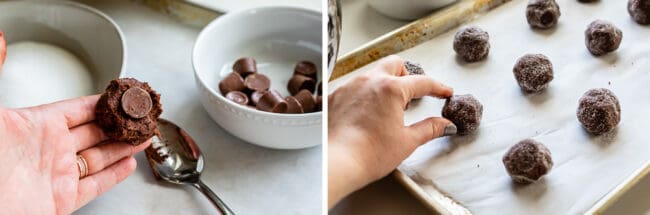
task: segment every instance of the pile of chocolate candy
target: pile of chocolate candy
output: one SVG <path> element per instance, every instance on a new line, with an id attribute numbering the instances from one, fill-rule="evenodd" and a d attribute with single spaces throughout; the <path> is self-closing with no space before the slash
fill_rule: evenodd
<path id="1" fill-rule="evenodd" d="M 245 57 L 239 59 L 234 63 L 232 72 L 219 83 L 219 88 L 222 94 L 228 99 L 238 104 L 268 112 L 294 114 L 317 112 L 322 110 L 322 84 L 317 82 L 317 68 L 314 63 L 307 61 L 303 61 L 296 64 L 292 78 L 289 80 L 287 88 L 292 96 L 283 97 L 278 91 L 270 89 L 271 82 L 269 78 L 257 71 L 256 59 Z M 313 95 L 317 92 L 317 96 Z"/>

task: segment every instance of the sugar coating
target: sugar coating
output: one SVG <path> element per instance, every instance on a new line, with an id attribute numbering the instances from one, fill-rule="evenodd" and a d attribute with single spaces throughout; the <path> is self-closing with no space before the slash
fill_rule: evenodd
<path id="1" fill-rule="evenodd" d="M 547 29 L 552 27 L 556 25 L 561 14 L 560 9 L 557 3 L 553 0 L 529 0 L 526 11 L 526 15 L 527 21 L 530 26 L 534 28 Z"/>
<path id="2" fill-rule="evenodd" d="M 584 94 L 579 101 L 579 106 L 577 110 L 577 115 L 578 119 L 587 132 L 596 135 L 600 135 L 608 132 L 614 129 L 620 121 L 621 109 L 618 99 L 611 90 L 600 88 L 596 89 L 591 89 Z"/>
<path id="3" fill-rule="evenodd" d="M 588 49 L 592 54 L 596 56 L 600 56 L 614 51 L 618 49 L 622 40 L 623 35 L 621 30 L 615 26 L 610 22 L 602 20 L 595 20 L 590 24 L 585 32 L 585 43 Z"/>
<path id="4" fill-rule="evenodd" d="M 459 135 L 465 135 L 473 132 L 479 128 L 482 116 L 483 108 L 482 104 L 471 95 L 467 94 L 468 95 L 455 95 L 447 99 L 444 106 L 442 110 L 442 116 L 447 119 L 453 122 L 457 127 Z"/>
<path id="5" fill-rule="evenodd" d="M 518 59 L 513 69 L 514 76 L 518 83 L 521 89 L 526 92 L 538 92 L 547 88 L 549 84 L 554 78 L 553 71 L 553 66 L 549 59 L 545 55 L 539 54 L 528 54 Z"/>
<path id="6" fill-rule="evenodd" d="M 464 60 L 468 62 L 476 62 L 485 59 L 489 53 L 490 48 L 489 39 L 489 34 L 483 30 L 475 26 L 469 26 L 463 28 L 456 33 L 453 44 L 453 48 L 458 55 Z"/>
<path id="7" fill-rule="evenodd" d="M 4 65 L 1 69 L 0 82 L 0 104 L 6 108 L 18 108 L 34 106 L 96 93 L 93 80 L 93 74 L 80 58 L 68 50 L 55 45 L 44 43 L 28 41 L 16 41 L 6 45 L 6 52 L 10 54 L 6 56 L 6 60 Z"/>
<path id="8" fill-rule="evenodd" d="M 628 11 L 633 20 L 634 20 L 638 23 L 644 25 L 650 24 L 650 0 L 629 0 L 628 5 Z"/>
<path id="9" fill-rule="evenodd" d="M 545 175 L 551 170 L 553 163 L 550 151 L 543 144 L 532 139 L 526 139 L 521 141 L 510 148 L 503 157 L 502 160 L 507 171 L 515 183 L 525 184 L 529 184 L 536 181 L 540 178 Z"/>

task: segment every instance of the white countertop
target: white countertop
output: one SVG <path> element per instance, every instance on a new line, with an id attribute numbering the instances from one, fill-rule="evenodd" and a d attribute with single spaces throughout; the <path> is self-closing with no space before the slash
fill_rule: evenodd
<path id="1" fill-rule="evenodd" d="M 333 214 L 423 214 L 432 213 L 423 206 L 397 182 L 391 178 L 387 178 L 373 184 L 351 195 L 330 211 Z M 406 23 L 401 21 L 392 20 L 379 14 L 367 5 L 366 0 L 343 0 L 342 18 L 343 18 L 342 24 L 341 53 L 344 54 L 369 41 L 394 29 Z M 611 214 L 650 214 L 650 206 L 644 204 L 643 199 L 647 200 L 650 195 L 650 179 L 645 179 L 629 193 L 625 194 L 621 201 L 607 212 Z"/>
<path id="2" fill-rule="evenodd" d="M 198 100 L 198 92 L 195 86 L 191 61 L 191 54 L 193 43 L 200 29 L 184 25 L 174 19 L 131 1 L 122 0 L 118 1 L 91 1 L 87 3 L 106 13 L 116 21 L 125 34 L 127 47 L 127 58 L 126 74 L 147 82 L 161 94 L 164 111 L 162 117 L 170 120 L 182 127 L 192 136 L 201 148 L 205 156 L 205 168 L 202 179 L 238 214 L 319 214 L 322 208 L 321 186 L 322 182 L 321 166 L 322 150 L 320 146 L 308 149 L 291 151 L 272 150 L 251 145 L 229 134 L 212 121 Z M 214 214 L 217 210 L 196 190 L 188 186 L 177 186 L 155 180 L 142 152 L 136 156 L 138 163 L 138 170 L 125 181 L 74 214 Z M 314 137 L 314 141 L 321 141 L 320 137 Z"/>

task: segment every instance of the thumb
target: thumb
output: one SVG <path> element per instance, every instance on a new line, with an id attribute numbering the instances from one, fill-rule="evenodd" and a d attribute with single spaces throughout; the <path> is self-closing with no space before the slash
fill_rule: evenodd
<path id="1" fill-rule="evenodd" d="M 450 121 L 444 118 L 438 117 L 430 117 L 409 126 L 407 129 L 413 138 L 414 137 L 418 144 L 423 144 L 438 137 L 455 135 L 457 132 L 457 127 Z"/>

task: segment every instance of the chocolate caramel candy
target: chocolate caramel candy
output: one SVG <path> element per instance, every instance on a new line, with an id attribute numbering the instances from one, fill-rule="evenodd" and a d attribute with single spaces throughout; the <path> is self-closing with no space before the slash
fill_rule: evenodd
<path id="1" fill-rule="evenodd" d="M 250 101 L 253 106 L 256 106 L 262 96 L 265 91 L 256 91 L 252 93 L 251 92 Z"/>
<path id="2" fill-rule="evenodd" d="M 315 80 L 317 80 L 317 68 L 315 64 L 311 62 L 307 61 L 302 61 L 298 63 L 297 63 L 294 69 L 294 76 L 297 75 L 303 75 L 311 78 Z"/>
<path id="3" fill-rule="evenodd" d="M 270 85 L 270 80 L 265 75 L 257 73 L 249 75 L 245 78 L 244 84 L 248 90 L 253 91 L 266 91 L 269 89 Z"/>
<path id="4" fill-rule="evenodd" d="M 316 84 L 314 79 L 306 76 L 297 74 L 298 75 L 293 75 L 293 76 L 289 81 L 287 87 L 288 91 L 292 94 L 290 95 L 296 95 L 299 91 L 303 90 L 307 90 L 312 93 L 314 92 L 315 88 L 315 84 Z"/>
<path id="5" fill-rule="evenodd" d="M 133 118 L 138 119 L 142 118 L 148 115 L 152 108 L 152 101 L 151 97 L 148 92 L 141 88 L 137 87 L 131 87 L 122 94 L 121 101 L 121 107 L 124 112 L 129 116 Z"/>
<path id="6" fill-rule="evenodd" d="M 295 114 L 304 113 L 303 107 L 302 106 L 298 100 L 295 97 L 289 96 L 285 98 L 285 100 L 287 103 L 288 104 L 286 113 L 291 113 Z"/>
<path id="7" fill-rule="evenodd" d="M 256 73 L 257 73 L 257 68 L 255 59 L 247 57 L 243 57 L 245 58 L 241 58 L 236 61 L 235 62 L 232 69 L 243 77 L 246 77 L 251 74 Z"/>
<path id="8" fill-rule="evenodd" d="M 245 89 L 244 80 L 237 72 L 232 72 L 222 80 L 219 84 L 219 88 L 222 94 L 225 95 L 229 92 L 234 91 L 241 91 Z"/>
<path id="9" fill-rule="evenodd" d="M 229 92 L 224 96 L 228 99 L 238 104 L 243 105 L 247 105 L 249 102 L 248 96 L 242 92 L 238 91 L 232 91 L 230 92 Z"/>
<path id="10" fill-rule="evenodd" d="M 269 91 L 267 91 L 263 93 L 264 94 L 260 98 L 256 106 L 258 110 L 269 112 L 278 113 L 285 113 L 287 109 L 287 102 L 278 94 L 280 93 Z"/>
<path id="11" fill-rule="evenodd" d="M 316 104 L 313 96 L 311 92 L 307 90 L 302 90 L 299 92 L 294 96 L 299 102 L 302 105 L 304 113 L 307 113 L 314 112 Z"/>

